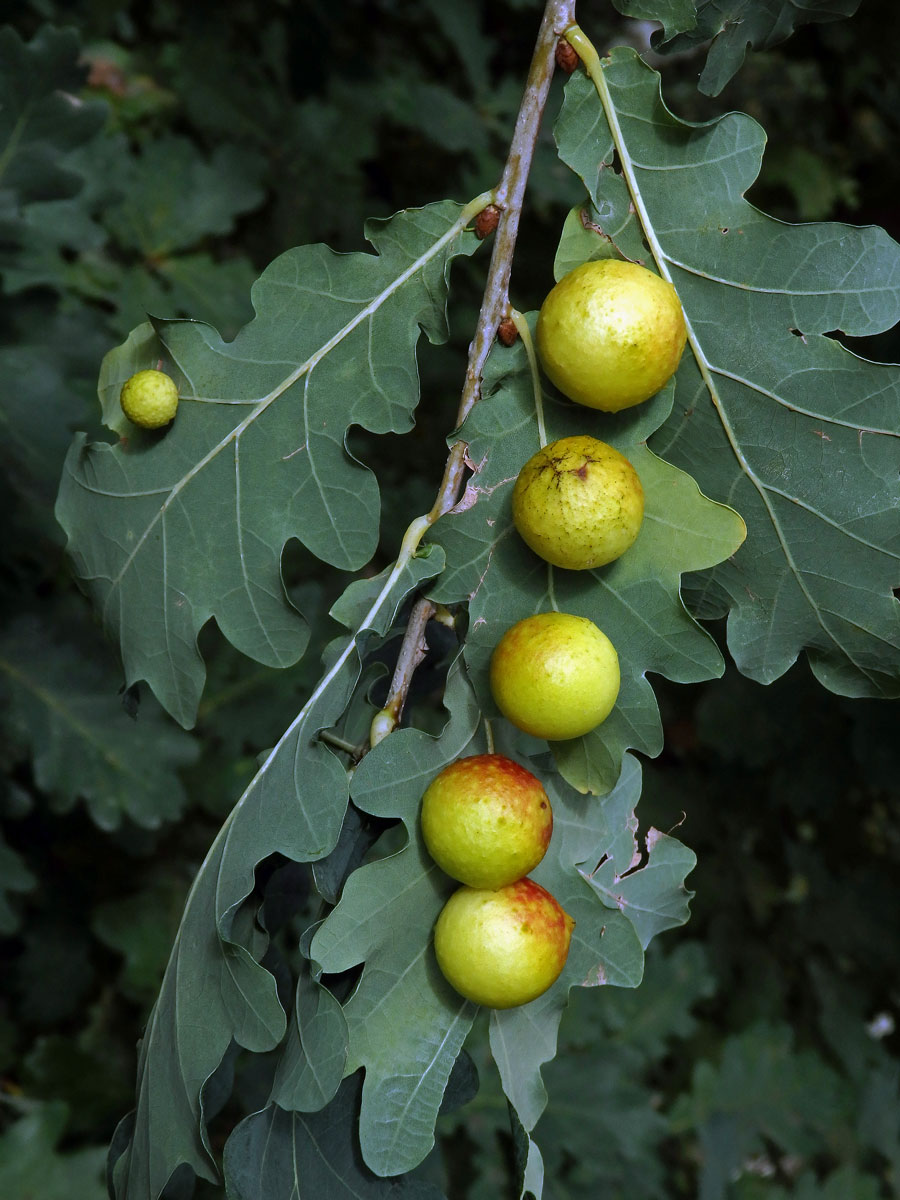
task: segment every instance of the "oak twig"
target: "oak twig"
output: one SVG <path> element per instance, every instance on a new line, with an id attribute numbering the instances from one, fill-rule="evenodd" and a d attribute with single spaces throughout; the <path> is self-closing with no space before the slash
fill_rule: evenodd
<path id="1" fill-rule="evenodd" d="M 501 214 L 493 246 L 481 307 L 470 348 L 456 424 L 459 429 L 481 396 L 483 370 L 499 325 L 509 311 L 509 285 L 513 257 L 528 177 L 555 66 L 555 54 L 558 40 L 575 21 L 575 0 L 547 0 L 508 155 L 494 201 Z M 371 745 L 375 744 L 398 725 L 413 674 L 427 651 L 424 636 L 425 627 L 435 608 L 430 601 L 419 599 L 412 608 L 385 705 L 372 723 Z M 458 438 L 450 449 L 441 486 L 428 518 L 430 524 L 451 510 L 459 500 L 465 477 L 467 443 Z"/>
<path id="2" fill-rule="evenodd" d="M 412 608 L 395 667 L 386 704 L 382 711 L 395 727 L 400 720 L 413 673 L 426 656 L 428 647 L 425 638 L 425 628 L 435 609 L 434 605 L 429 599 L 419 598 Z"/>

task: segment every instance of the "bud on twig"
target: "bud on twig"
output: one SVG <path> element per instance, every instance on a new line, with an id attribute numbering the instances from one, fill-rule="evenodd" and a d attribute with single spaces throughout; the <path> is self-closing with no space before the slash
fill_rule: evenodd
<path id="1" fill-rule="evenodd" d="M 518 336 L 518 331 L 514 322 L 511 318 L 507 317 L 500 322 L 497 332 L 497 337 L 501 344 L 507 347 L 511 347 L 515 342 Z"/>
<path id="2" fill-rule="evenodd" d="M 580 62 L 578 54 L 569 42 L 562 37 L 557 44 L 555 54 L 555 60 L 558 68 L 567 74 L 572 74 Z"/>
<path id="3" fill-rule="evenodd" d="M 475 220 L 474 229 L 477 237 L 482 240 L 489 235 L 496 231 L 499 224 L 500 214 L 500 210 L 494 205 L 489 205 L 479 213 Z"/>

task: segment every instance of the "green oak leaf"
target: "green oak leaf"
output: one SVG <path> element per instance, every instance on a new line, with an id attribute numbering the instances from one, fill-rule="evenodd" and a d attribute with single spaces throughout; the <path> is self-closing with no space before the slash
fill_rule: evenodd
<path id="1" fill-rule="evenodd" d="M 684 877 L 696 866 L 696 856 L 680 842 L 652 828 L 646 836 L 647 863 L 636 870 L 630 866 L 624 877 L 609 857 L 585 876 L 604 903 L 623 912 L 633 924 L 644 948 L 658 932 L 686 923 L 689 915 L 688 904 L 692 894 L 685 890 Z"/>
<path id="2" fill-rule="evenodd" d="M 433 1185 L 415 1180 L 378 1178 L 362 1161 L 358 1142 L 357 1127 L 361 1090 L 358 1075 L 346 1080 L 328 1107 L 315 1113 L 286 1112 L 274 1104 L 243 1119 L 230 1135 L 223 1154 L 228 1196 L 236 1200 L 261 1200 L 266 1197 L 300 1200 L 300 1196 L 317 1196 L 331 1200 L 443 1200 L 440 1192 Z"/>
<path id="3" fill-rule="evenodd" d="M 467 211 L 448 201 L 367 223 L 367 235 L 378 253 L 337 254 L 322 245 L 289 250 L 271 264 L 251 289 L 256 317 L 226 344 L 210 326 L 188 321 L 157 321 L 156 354 L 178 384 L 181 403 L 174 423 L 160 434 L 131 429 L 117 444 L 74 442 L 66 462 L 56 510 L 77 572 L 110 633 L 120 641 L 127 683 L 144 677 L 165 707 L 185 726 L 193 721 L 206 673 L 196 637 L 211 616 L 238 650 L 267 665 L 286 667 L 297 661 L 307 644 L 305 622 L 284 595 L 280 558 L 288 538 L 299 538 L 314 554 L 342 570 L 356 570 L 372 557 L 378 538 L 379 494 L 374 475 L 348 453 L 344 442 L 351 424 L 379 433 L 409 431 L 419 395 L 415 351 L 421 330 L 434 342 L 445 340 L 447 276 L 453 257 L 474 252 L 478 239 L 464 232 Z M 134 359 L 121 349 L 103 376 L 105 412 L 110 387 L 153 357 L 148 337 L 138 333 Z"/>
<path id="4" fill-rule="evenodd" d="M 616 416 L 595 413 L 548 395 L 543 406 L 548 440 L 587 432 L 619 449 L 635 466 L 645 491 L 645 517 L 637 542 L 619 560 L 592 571 L 568 571 L 551 567 L 527 548 L 513 527 L 509 501 L 519 468 L 540 446 L 533 390 L 525 352 L 518 346 L 493 352 L 485 376 L 484 397 L 462 429 L 474 469 L 463 500 L 429 534 L 447 553 L 447 569 L 432 588 L 432 597 L 446 604 L 468 602 L 470 625 L 465 654 L 481 705 L 488 714 L 496 713 L 488 682 L 489 658 L 499 638 L 517 619 L 552 608 L 590 618 L 607 634 L 618 652 L 622 683 L 616 707 L 604 723 L 584 737 L 552 744 L 558 767 L 570 784 L 582 791 L 608 792 L 619 778 L 623 753 L 631 747 L 655 756 L 662 748 L 662 726 L 647 672 L 655 672 L 682 683 L 721 675 L 725 665 L 715 644 L 688 613 L 678 592 L 682 573 L 708 567 L 733 553 L 745 534 L 742 520 L 730 509 L 706 499 L 689 476 L 650 453 L 645 439 L 666 416 L 672 393 L 666 390 L 650 403 Z"/>
<path id="5" fill-rule="evenodd" d="M 728 646 L 742 673 L 771 683 L 805 650 L 820 682 L 842 695 L 889 696 L 900 693 L 900 605 L 892 592 L 900 577 L 900 498 L 897 463 L 900 368 L 861 360 L 826 334 L 836 330 L 860 337 L 886 330 L 896 321 L 900 299 L 900 249 L 881 229 L 823 223 L 791 226 L 766 216 L 743 199 L 759 170 L 766 135 L 751 118 L 734 112 L 707 124 L 687 125 L 672 115 L 661 100 L 658 75 L 628 49 L 616 49 L 600 71 L 603 104 L 591 79 L 572 76 L 556 132 L 561 157 L 584 179 L 594 211 L 615 224 L 627 192 L 649 250 L 643 255 L 676 285 L 689 325 L 689 345 L 676 376 L 674 405 L 664 425 L 650 437 L 650 448 L 695 477 L 705 494 L 736 506 L 748 524 L 746 545 L 691 585 L 692 604 L 706 616 L 728 614 Z M 611 167 L 615 147 L 622 175 Z M 598 236 L 598 254 L 608 245 Z"/>
<path id="6" fill-rule="evenodd" d="M 138 1066 L 137 1105 L 130 1132 L 117 1139 L 112 1174 L 114 1195 L 120 1200 L 159 1195 L 180 1163 L 187 1163 L 200 1178 L 217 1179 L 205 1125 L 203 1089 L 233 1042 L 254 1052 L 272 1051 L 286 1035 L 287 1020 L 277 994 L 275 978 L 261 963 L 269 942 L 251 902 L 257 864 L 277 853 L 298 862 L 321 860 L 337 846 L 349 797 L 348 766 L 318 738 L 320 731 L 331 728 L 347 707 L 362 672 L 361 656 L 387 634 L 403 601 L 443 566 L 443 554 L 431 552 L 364 582 L 370 603 L 361 613 L 360 584 L 353 585 L 353 599 L 336 604 L 337 612 L 352 612 L 358 619 L 357 627 L 325 648 L 326 672 L 276 745 L 263 758 L 257 773 L 226 819 L 192 884 L 157 1001 L 141 1043 Z M 286 1063 L 278 1082 L 279 1098 L 299 1097 L 308 1104 L 311 1082 L 300 1077 L 305 1067 L 290 1039 L 286 1051 L 295 1057 Z M 308 994 L 298 996 L 299 1012 L 311 1011 Z M 323 1009 L 321 1016 L 334 1033 L 334 1017 Z M 331 1059 L 341 1051 L 330 1037 Z M 329 1094 L 327 1085 L 319 1090 L 323 1099 Z"/>

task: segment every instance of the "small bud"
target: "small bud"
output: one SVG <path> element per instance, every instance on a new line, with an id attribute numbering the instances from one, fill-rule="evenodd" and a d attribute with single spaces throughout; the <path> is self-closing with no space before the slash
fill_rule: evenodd
<path id="1" fill-rule="evenodd" d="M 514 322 L 511 318 L 507 317 L 500 322 L 497 332 L 497 337 L 503 346 L 510 347 L 514 344 L 518 336 L 518 331 Z"/>
<path id="2" fill-rule="evenodd" d="M 565 73 L 570 75 L 574 72 L 580 61 L 577 53 L 570 43 L 566 39 L 562 38 L 557 43 L 555 54 L 556 66 Z"/>
<path id="3" fill-rule="evenodd" d="M 476 236 L 482 240 L 489 235 L 496 231 L 499 223 L 500 215 L 500 210 L 494 205 L 489 205 L 479 213 L 475 220 L 474 228 Z"/>

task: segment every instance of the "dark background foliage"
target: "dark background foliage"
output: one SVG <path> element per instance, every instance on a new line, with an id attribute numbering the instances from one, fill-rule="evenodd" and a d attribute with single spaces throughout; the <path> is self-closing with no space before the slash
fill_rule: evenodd
<path id="1" fill-rule="evenodd" d="M 212 628 L 203 633 L 210 678 L 195 731 L 179 731 L 146 692 L 121 694 L 118 662 L 69 579 L 51 509 L 70 432 L 98 429 L 96 379 L 101 357 L 149 313 L 207 319 L 229 335 L 251 316 L 249 284 L 286 247 L 321 240 L 340 250 L 363 249 L 363 220 L 448 195 L 462 201 L 494 183 L 505 153 L 542 6 L 531 0 L 408 4 L 395 0 L 151 5 L 36 0 L 0 7 L 6 73 L 24 43 L 55 45 L 77 99 L 69 142 L 57 148 L 62 176 L 30 196 L 0 177 L 0 290 L 4 567 L 0 589 L 0 760 L 0 1196 L 100 1196 L 104 1148 L 132 1096 L 135 1045 L 160 980 L 188 884 L 225 814 L 312 684 L 312 665 L 279 674 L 241 659 Z M 900 1196 L 900 1044 L 898 1033 L 900 743 L 896 704 L 845 700 L 825 692 L 802 665 L 766 689 L 736 674 L 703 686 L 659 686 L 667 748 L 645 771 L 642 823 L 672 830 L 699 855 L 691 922 L 653 945 L 640 989 L 574 993 L 557 1058 L 546 1070 L 551 1102 L 539 1128 L 550 1196 L 859 1199 Z M 579 4 L 579 21 L 600 48 L 625 41 L 646 49 L 676 114 L 698 121 L 735 107 L 765 127 L 770 143 L 752 201 L 782 219 L 880 223 L 896 236 L 900 107 L 891 19 L 870 1 L 851 20 L 804 27 L 784 45 L 753 55 L 718 98 L 697 92 L 700 53 L 663 60 L 648 49 L 650 29 L 596 0 Z M 430 507 L 451 429 L 484 266 L 481 258 L 456 265 L 449 345 L 421 352 L 423 396 L 417 428 L 406 439 L 356 434 L 352 450 L 378 473 L 384 498 L 383 562 L 389 561 L 410 513 Z M 421 1170 L 454 1200 L 514 1195 L 506 1103 L 485 1070 L 471 1104 L 441 1118 L 439 1148 Z M 535 308 L 549 285 L 559 226 L 576 193 L 552 146 L 548 119 L 537 154 L 511 290 L 519 309 Z M 287 582 L 321 618 L 312 636 L 324 645 L 338 581 L 324 565 L 293 550 L 284 561 Z M 410 718 L 431 728 L 438 719 L 441 631 L 431 631 L 434 656 L 417 675 Z M 213 1131 L 220 1139 L 257 1098 L 260 1084 L 238 1061 L 236 1091 Z M 892 362 L 900 353 L 895 331 L 853 349 Z M 481 1026 L 470 1045 L 475 1064 L 487 1061 Z M 280 881 L 302 889 L 304 867 Z"/>

